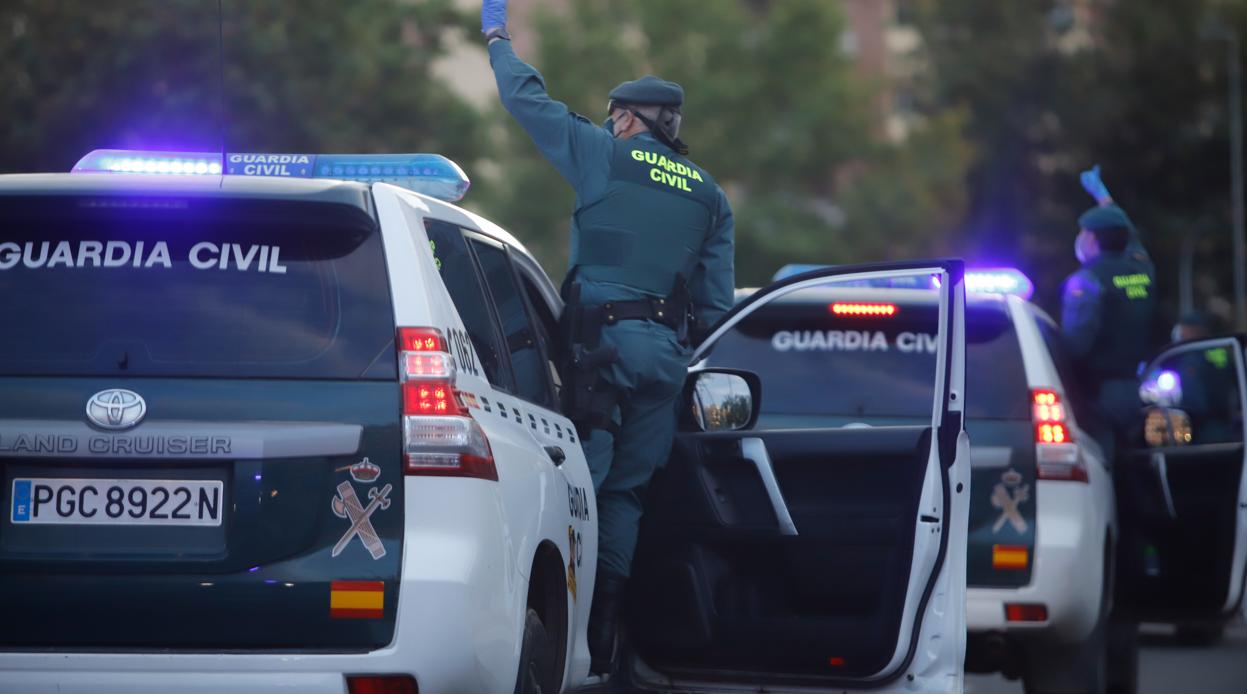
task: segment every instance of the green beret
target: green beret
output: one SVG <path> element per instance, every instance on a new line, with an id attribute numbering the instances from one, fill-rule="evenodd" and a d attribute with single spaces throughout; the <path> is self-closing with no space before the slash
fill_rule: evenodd
<path id="1" fill-rule="evenodd" d="M 652 75 L 648 75 L 639 79 L 622 83 L 609 93 L 609 98 L 612 102 L 616 101 L 630 104 L 681 107 L 684 100 L 684 91 L 680 85 Z"/>
<path id="2" fill-rule="evenodd" d="M 1131 226 L 1130 220 L 1123 211 L 1115 206 L 1095 207 L 1085 212 L 1079 217 L 1078 222 L 1080 227 L 1092 232 L 1118 228 L 1130 230 Z"/>

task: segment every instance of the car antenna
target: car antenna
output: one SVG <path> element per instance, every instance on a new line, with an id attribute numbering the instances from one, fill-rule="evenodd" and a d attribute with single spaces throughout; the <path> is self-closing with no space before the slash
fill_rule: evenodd
<path id="1" fill-rule="evenodd" d="M 224 171 L 227 148 L 227 114 L 225 90 L 224 30 L 224 23 L 223 0 L 218 0 L 218 87 L 219 107 L 218 121 L 222 171 Z"/>

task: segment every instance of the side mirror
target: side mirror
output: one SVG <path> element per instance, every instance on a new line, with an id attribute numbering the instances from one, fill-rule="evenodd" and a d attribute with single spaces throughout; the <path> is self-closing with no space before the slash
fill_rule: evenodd
<path id="1" fill-rule="evenodd" d="M 692 425 L 704 432 L 747 430 L 756 423 L 760 408 L 761 380 L 757 375 L 750 372 L 730 369 L 711 368 L 691 374 L 685 389 L 684 410 L 689 416 Z"/>
<path id="2" fill-rule="evenodd" d="M 1181 446 L 1190 444 L 1192 440 L 1191 420 L 1188 414 L 1182 410 L 1158 406 L 1150 406 L 1145 409 L 1144 432 L 1144 440 L 1149 447 Z"/>

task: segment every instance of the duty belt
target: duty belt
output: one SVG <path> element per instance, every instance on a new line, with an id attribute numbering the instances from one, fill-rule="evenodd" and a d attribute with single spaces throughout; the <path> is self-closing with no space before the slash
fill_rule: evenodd
<path id="1" fill-rule="evenodd" d="M 678 332 L 686 325 L 688 304 L 676 305 L 665 297 L 637 300 L 608 302 L 601 305 L 602 320 L 605 325 L 613 325 L 622 320 L 648 320 L 665 325 Z"/>

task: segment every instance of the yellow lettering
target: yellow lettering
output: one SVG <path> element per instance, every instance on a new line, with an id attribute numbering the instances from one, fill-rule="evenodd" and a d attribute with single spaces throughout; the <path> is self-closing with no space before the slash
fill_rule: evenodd
<path id="1" fill-rule="evenodd" d="M 644 158 L 646 163 L 653 164 L 658 164 L 658 154 L 651 152 L 645 152 Z"/>
<path id="2" fill-rule="evenodd" d="M 662 183 L 664 182 L 662 178 L 665 174 L 655 167 L 650 170 L 650 179 L 656 182 Z"/>
<path id="3" fill-rule="evenodd" d="M 703 182 L 703 179 L 696 168 L 692 168 L 691 171 L 691 177 L 695 180 L 699 182 Z"/>
<path id="4" fill-rule="evenodd" d="M 639 150 L 632 150 L 631 155 L 633 159 L 639 162 L 645 160 L 645 155 L 643 151 Z"/>

